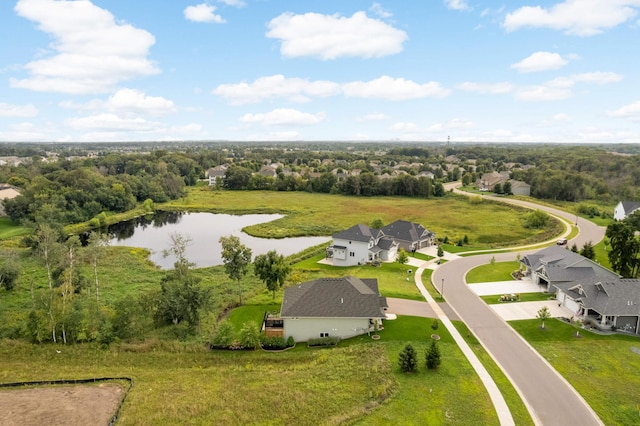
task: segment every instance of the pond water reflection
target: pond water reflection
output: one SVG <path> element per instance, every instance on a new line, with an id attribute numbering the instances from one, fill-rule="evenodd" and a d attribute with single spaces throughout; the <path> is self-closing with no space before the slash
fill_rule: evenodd
<path id="1" fill-rule="evenodd" d="M 252 237 L 241 231 L 246 226 L 272 221 L 281 218 L 282 215 L 272 214 L 229 215 L 225 214 L 164 212 L 159 212 L 150 217 L 143 217 L 109 226 L 110 244 L 114 246 L 125 246 L 145 248 L 151 251 L 150 259 L 165 270 L 173 267 L 174 257 L 163 257 L 163 250 L 170 248 L 170 234 L 179 233 L 192 239 L 186 251 L 186 257 L 198 267 L 202 267 L 222 264 L 221 247 L 218 241 L 221 236 L 236 235 L 242 243 L 251 249 L 253 257 L 274 250 L 286 256 L 296 253 L 308 247 L 330 241 L 330 237 L 302 237 L 278 239 L 268 239 Z"/>

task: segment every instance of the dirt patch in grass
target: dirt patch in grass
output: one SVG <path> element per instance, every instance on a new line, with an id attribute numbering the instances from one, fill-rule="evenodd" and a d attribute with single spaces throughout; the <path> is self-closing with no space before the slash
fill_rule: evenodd
<path id="1" fill-rule="evenodd" d="M 107 425 L 115 412 L 124 390 L 121 386 L 114 383 L 107 383 L 98 385 L 83 385 L 4 389 L 0 391 L 0 413 L 3 413 L 1 423 L 6 426 L 51 425 Z"/>

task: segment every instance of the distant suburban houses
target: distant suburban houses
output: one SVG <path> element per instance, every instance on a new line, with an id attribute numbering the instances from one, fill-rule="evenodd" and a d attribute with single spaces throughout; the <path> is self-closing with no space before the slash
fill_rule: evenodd
<path id="1" fill-rule="evenodd" d="M 7 184 L 0 183 L 0 216 L 5 216 L 6 214 L 4 208 L 4 200 L 16 198 L 20 193 L 19 189 L 11 185 Z"/>
<path id="2" fill-rule="evenodd" d="M 292 286 L 285 289 L 279 317 L 265 319 L 265 332 L 271 336 L 292 337 L 297 342 L 304 342 L 314 338 L 333 337 L 345 339 L 374 331 L 382 325 L 382 321 L 386 316 L 387 300 L 379 294 L 377 279 L 358 278 L 350 276 L 339 278 L 322 278 Z"/>
<path id="3" fill-rule="evenodd" d="M 402 220 L 398 220 L 380 229 L 375 229 L 363 224 L 356 225 L 346 230 L 341 231 L 333 235 L 333 242 L 327 249 L 327 258 L 332 260 L 333 266 L 352 266 L 376 262 L 394 261 L 400 248 L 413 252 L 435 244 L 435 234 L 429 231 L 419 224 Z"/>
<path id="4" fill-rule="evenodd" d="M 477 180 L 476 185 L 480 191 L 488 191 L 493 192 L 498 184 L 502 186 L 507 182 L 509 182 L 511 186 L 511 194 L 518 195 L 530 196 L 531 189 L 530 185 L 525 182 L 510 179 L 510 171 L 503 171 L 501 172 L 497 172 L 485 173 Z"/>
<path id="5" fill-rule="evenodd" d="M 557 301 L 574 314 L 575 319 L 580 319 L 591 324 L 598 329 L 607 330 L 616 329 L 640 335 L 640 279 L 625 279 L 589 259 L 560 246 L 554 245 L 533 254 L 524 256 L 521 261 L 525 268 L 525 275 L 530 275 L 534 283 L 541 285 L 547 292 L 555 293 Z"/>
<path id="6" fill-rule="evenodd" d="M 614 209 L 614 214 L 613 216 L 614 220 L 623 220 L 634 212 L 640 210 L 640 202 L 632 201 L 620 201 Z"/>

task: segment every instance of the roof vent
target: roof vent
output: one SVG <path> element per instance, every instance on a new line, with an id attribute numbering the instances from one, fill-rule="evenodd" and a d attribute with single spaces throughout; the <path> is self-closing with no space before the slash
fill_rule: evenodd
<path id="1" fill-rule="evenodd" d="M 341 296 L 341 304 L 345 303 L 344 302 L 344 300 Z"/>

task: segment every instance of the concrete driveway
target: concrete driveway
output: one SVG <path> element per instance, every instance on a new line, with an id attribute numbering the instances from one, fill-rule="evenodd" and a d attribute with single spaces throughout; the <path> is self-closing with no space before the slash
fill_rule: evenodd
<path id="1" fill-rule="evenodd" d="M 477 283 L 468 285 L 471 290 L 479 296 L 494 295 L 525 293 L 539 293 L 542 288 L 536 284 L 534 284 L 529 278 L 524 280 L 516 280 L 496 282 Z"/>
<path id="2" fill-rule="evenodd" d="M 554 300 L 548 300 L 546 301 L 516 302 L 506 302 L 488 305 L 504 320 L 507 321 L 529 319 L 535 319 L 539 310 L 545 306 L 549 309 L 551 316 L 555 318 L 562 317 L 571 318 L 574 314 L 563 306 L 558 306 L 558 302 Z"/>
<path id="3" fill-rule="evenodd" d="M 437 318 L 436 314 L 427 302 L 404 299 L 392 298 L 387 298 L 388 308 L 386 313 L 390 314 L 422 317 L 433 318 Z"/>

